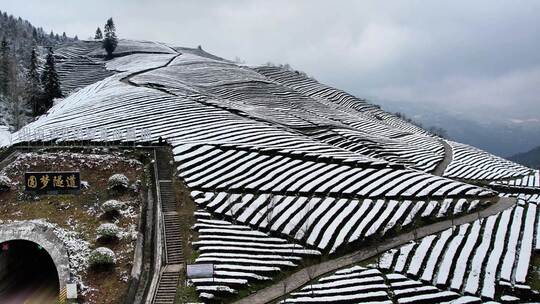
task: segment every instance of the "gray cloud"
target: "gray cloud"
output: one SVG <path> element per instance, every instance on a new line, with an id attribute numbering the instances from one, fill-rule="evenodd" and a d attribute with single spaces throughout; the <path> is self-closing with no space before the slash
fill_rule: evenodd
<path id="1" fill-rule="evenodd" d="M 85 38 L 91 36 L 97 26 L 101 26 L 109 16 L 115 17 L 120 37 L 163 41 L 185 46 L 202 45 L 206 50 L 227 58 L 239 57 L 254 65 L 267 62 L 288 63 L 320 80 L 363 97 L 426 105 L 472 119 L 498 119 L 519 124 L 539 124 L 540 104 L 540 20 L 537 16 L 540 6 L 539 1 L 404 1 L 400 2 L 366 1 L 175 1 L 152 1 L 148 0 L 128 1 L 49 1 L 28 0 L 3 3 L 1 9 L 28 19 L 36 25 Z"/>

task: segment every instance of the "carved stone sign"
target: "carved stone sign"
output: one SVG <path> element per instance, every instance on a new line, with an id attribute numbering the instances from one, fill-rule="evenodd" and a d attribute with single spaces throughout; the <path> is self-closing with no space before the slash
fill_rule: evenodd
<path id="1" fill-rule="evenodd" d="M 25 184 L 25 191 L 29 192 L 47 194 L 57 194 L 76 193 L 80 191 L 81 186 L 80 173 L 78 172 L 26 172 L 24 180 Z"/>

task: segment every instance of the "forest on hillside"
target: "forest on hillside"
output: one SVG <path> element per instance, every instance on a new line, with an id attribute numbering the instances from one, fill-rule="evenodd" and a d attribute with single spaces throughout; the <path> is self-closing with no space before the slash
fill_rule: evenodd
<path id="1" fill-rule="evenodd" d="M 0 124 L 8 126 L 11 131 L 18 130 L 34 117 L 37 111 L 33 108 L 33 99 L 42 98 L 43 85 L 47 80 L 42 73 L 46 65 L 45 58 L 49 49 L 61 43 L 77 40 L 77 37 L 73 38 L 68 37 L 64 31 L 61 35 L 52 31 L 48 33 L 41 27 L 36 27 L 26 20 L 0 11 Z"/>

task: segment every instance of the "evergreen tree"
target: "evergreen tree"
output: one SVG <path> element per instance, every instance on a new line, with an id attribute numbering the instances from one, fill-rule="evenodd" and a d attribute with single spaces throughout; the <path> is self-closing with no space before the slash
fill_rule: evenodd
<path id="1" fill-rule="evenodd" d="M 54 98 L 58 98 L 62 96 L 58 75 L 56 71 L 55 64 L 54 55 L 51 47 L 47 55 L 44 70 L 41 77 L 41 81 L 43 86 L 43 90 L 44 92 L 43 97 L 44 99 L 39 110 L 40 113 L 44 113 L 52 107 Z"/>
<path id="2" fill-rule="evenodd" d="M 6 107 L 4 112 L 3 119 L 4 124 L 9 126 L 12 131 L 16 131 L 20 129 L 28 123 L 31 112 L 27 104 L 22 97 L 23 96 L 17 95 L 19 96 L 13 96 L 13 98 L 5 103 Z"/>
<path id="3" fill-rule="evenodd" d="M 101 29 L 98 27 L 96 31 L 94 39 L 97 40 L 101 40 L 103 39 L 103 35 Z"/>
<path id="4" fill-rule="evenodd" d="M 34 48 L 31 54 L 30 62 L 27 73 L 26 77 L 25 92 L 25 97 L 31 107 L 32 111 L 32 116 L 37 116 L 40 114 L 39 109 L 43 107 L 40 106 L 41 96 L 41 90 L 40 79 L 38 69 L 38 57 Z"/>
<path id="5" fill-rule="evenodd" d="M 62 41 L 67 41 L 67 36 L 65 32 L 63 32 L 62 37 Z"/>
<path id="6" fill-rule="evenodd" d="M 12 47 L 4 37 L 0 43 L 0 94 L 9 97 L 10 94 L 14 93 L 17 82 L 18 71 L 17 70 L 17 59 L 15 55 Z"/>
<path id="7" fill-rule="evenodd" d="M 5 37 L 3 37 L 0 46 L 0 95 L 7 95 L 8 93 L 10 79 L 9 70 L 10 66 L 9 57 L 9 46 L 7 42 Z"/>
<path id="8" fill-rule="evenodd" d="M 112 58 L 112 55 L 117 46 L 118 42 L 115 31 L 115 26 L 112 18 L 109 18 L 104 28 L 104 34 L 105 32 L 103 43 L 103 48 L 106 50 L 108 58 Z"/>
<path id="9" fill-rule="evenodd" d="M 76 36 L 75 34 L 74 41 L 78 41 L 79 40 L 77 34 Z"/>
<path id="10" fill-rule="evenodd" d="M 0 124 L 4 123 L 10 126 L 11 130 L 16 130 L 30 118 L 34 112 L 32 108 L 36 102 L 35 98 L 41 99 L 40 75 L 36 75 L 37 70 L 41 71 L 41 66 L 39 69 L 31 68 L 32 62 L 28 61 L 32 58 L 36 59 L 32 53 L 33 49 L 43 45 L 52 46 L 59 42 L 55 41 L 55 33 L 50 34 L 44 31 L 42 27 L 34 27 L 30 22 L 26 21 L 21 18 L 8 15 L 4 12 L 0 12 L 0 120 Z M 38 84 L 38 93 L 34 92 L 36 81 Z M 34 61 L 34 68 L 38 61 Z M 38 101 L 39 106 L 43 103 Z M 4 43 L 1 42 L 4 36 Z M 68 42 L 71 39 L 67 37 Z"/>

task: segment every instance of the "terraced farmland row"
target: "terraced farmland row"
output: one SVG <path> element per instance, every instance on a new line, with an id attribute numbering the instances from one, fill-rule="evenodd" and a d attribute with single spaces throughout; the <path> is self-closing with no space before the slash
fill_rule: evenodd
<path id="1" fill-rule="evenodd" d="M 55 57 L 58 59 L 68 59 L 81 57 L 85 56 L 97 48 L 101 48 L 102 44 L 101 41 L 77 41 L 79 42 L 74 42 L 67 44 L 63 44 L 58 48 L 54 50 Z"/>
<path id="2" fill-rule="evenodd" d="M 103 63 L 96 62 L 84 56 L 79 57 L 72 57 L 65 59 L 57 59 L 57 70 L 60 81 L 62 91 L 65 96 L 76 90 L 104 79 L 114 74 L 114 73 L 106 69 Z"/>
<path id="3" fill-rule="evenodd" d="M 61 103 L 52 108 L 48 116 L 35 122 L 31 128 L 42 132 L 41 140 L 56 140 L 61 141 L 78 140 L 112 141 L 110 140 L 127 141 L 126 134 L 130 129 L 147 130 L 149 137 L 145 140 L 156 142 L 160 136 L 182 151 L 185 142 L 207 142 L 265 149 L 294 154 L 298 157 L 323 157 L 363 164 L 385 164 L 385 162 L 373 159 L 325 144 L 261 122 L 247 119 L 216 107 L 210 106 L 190 98 L 172 96 L 152 89 L 134 87 L 117 81 L 123 75 L 117 75 L 87 87 L 70 96 L 69 102 Z M 95 129 L 107 128 L 107 135 L 98 132 L 82 133 L 77 131 L 88 129 Z M 28 140 L 28 138 L 16 138 L 25 136 L 24 131 L 14 136 L 16 140 Z M 129 113 L 121 110 L 130 107 Z M 58 132 L 68 128 L 68 132 Z M 30 140 L 39 139 L 31 136 Z M 38 134 L 28 134 L 33 136 Z"/>
<path id="4" fill-rule="evenodd" d="M 469 296 L 463 296 L 455 292 L 443 290 L 437 288 L 419 281 L 413 280 L 400 274 L 394 273 L 386 274 L 375 268 L 367 268 L 359 266 L 354 266 L 346 269 L 340 270 L 329 276 L 324 277 L 296 292 L 291 293 L 289 297 L 279 303 L 389 303 L 387 304 L 397 303 L 480 303 L 480 298 Z"/>
<path id="5" fill-rule="evenodd" d="M 379 267 L 404 274 L 412 278 L 416 278 L 439 287 L 466 294 L 474 295 L 489 299 L 498 299 L 504 288 L 525 291 L 531 290 L 525 283 L 532 251 L 540 249 L 540 237 L 537 204 L 522 202 L 521 204 L 496 215 L 448 230 L 436 235 L 432 235 L 395 250 L 391 250 L 382 255 L 378 264 Z"/>
<path id="6" fill-rule="evenodd" d="M 518 194 L 515 193 L 511 194 L 503 194 L 506 196 L 512 196 L 520 198 L 522 201 L 526 201 L 532 203 L 539 204 L 540 202 L 540 193 L 532 194 L 516 193 Z"/>
<path id="7" fill-rule="evenodd" d="M 179 173 L 190 188 L 205 190 L 255 192 L 295 195 L 309 195 L 357 198 L 416 199 L 436 199 L 464 197 L 473 198 L 494 196 L 493 191 L 412 170 L 378 167 L 373 164 L 366 168 L 358 168 L 356 163 L 351 163 L 352 167 L 342 162 L 329 162 L 320 157 L 310 158 L 306 157 L 298 158 L 289 157 L 295 152 L 283 153 L 259 153 L 253 149 L 241 149 L 203 145 L 183 145 L 175 148 L 175 161 L 179 163 Z"/>
<path id="8" fill-rule="evenodd" d="M 373 135 L 373 132 L 363 131 L 359 131 L 348 129 L 332 129 L 330 130 L 318 130 L 310 135 L 319 140 L 350 151 L 400 164 L 423 171 L 430 172 L 441 162 L 444 156 L 444 148 L 437 141 L 432 138 L 413 134 L 405 134 L 396 139 Z M 367 127 L 362 130 L 372 130 Z"/>
<path id="9" fill-rule="evenodd" d="M 344 133 L 345 138 L 347 130 L 356 138 L 367 140 L 374 136 L 383 144 L 382 149 L 387 149 L 380 154 L 395 162 L 406 164 L 425 171 L 431 171 L 444 156 L 444 150 L 441 144 L 432 137 L 405 132 L 372 116 L 324 99 L 317 99 L 270 80 L 250 70 L 224 62 L 217 62 L 202 58 L 194 62 L 191 57 L 179 56 L 169 67 L 134 77 L 136 83 L 158 84 L 162 87 L 173 88 L 196 87 L 199 93 L 209 97 L 206 102 L 246 117 L 293 129 L 309 136 L 312 130 Z M 408 137 L 400 142 L 392 138 Z M 385 141 L 389 142 L 388 148 L 384 146 Z"/>
<path id="10" fill-rule="evenodd" d="M 281 271 L 293 268 L 302 264 L 303 258 L 311 256 L 315 257 L 320 255 L 320 251 L 308 249 L 296 244 L 289 243 L 284 239 L 272 237 L 267 234 L 253 230 L 249 227 L 221 220 L 214 219 L 211 214 L 203 210 L 199 210 L 195 214 L 197 218 L 197 224 L 193 227 L 198 233 L 198 240 L 192 244 L 200 253 L 195 263 L 213 263 L 215 278 L 209 278 L 191 279 L 201 298 L 208 299 L 220 298 L 237 293 L 239 288 L 243 288 L 251 282 L 272 280 L 270 279 Z"/>
<path id="11" fill-rule="evenodd" d="M 537 191 L 540 191 L 540 170 L 535 170 L 531 173 L 520 178 L 494 181 L 490 184 L 495 185 L 502 185 L 514 188 L 536 188 Z"/>
<path id="12" fill-rule="evenodd" d="M 442 202 L 434 201 L 404 201 L 364 200 L 295 196 L 272 195 L 268 194 L 229 194 L 225 192 L 202 192 L 196 191 L 191 193 L 199 207 L 205 208 L 213 213 L 229 218 L 259 230 L 266 231 L 312 246 L 324 251 L 334 252 L 341 247 L 370 238 L 384 237 L 387 233 L 403 229 L 410 229 L 416 225 L 418 220 L 431 221 L 438 220 L 468 212 L 472 212 L 480 207 L 480 200 L 452 199 L 446 199 Z M 482 204 L 489 204 L 489 201 L 483 201 Z"/>
<path id="13" fill-rule="evenodd" d="M 404 121 L 391 114 L 381 110 L 380 108 L 361 99 L 359 99 L 347 93 L 337 89 L 329 87 L 299 73 L 274 67 L 260 67 L 255 70 L 269 78 L 292 89 L 315 99 L 320 99 L 329 101 L 339 105 L 353 109 L 360 113 L 364 113 L 390 126 L 392 126 L 406 132 L 430 135 L 426 131 L 410 123 Z"/>
<path id="14" fill-rule="evenodd" d="M 473 181 L 489 181 L 501 179 L 519 178 L 530 174 L 531 169 L 496 156 L 471 146 L 455 142 L 448 141 L 453 151 L 453 159 L 444 173 L 444 176 L 455 179 Z"/>

